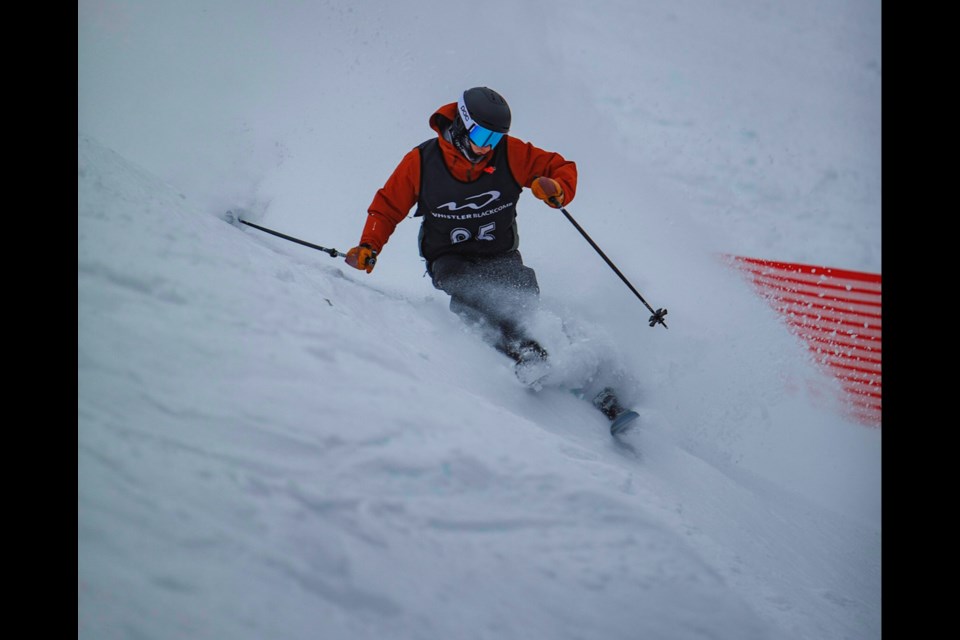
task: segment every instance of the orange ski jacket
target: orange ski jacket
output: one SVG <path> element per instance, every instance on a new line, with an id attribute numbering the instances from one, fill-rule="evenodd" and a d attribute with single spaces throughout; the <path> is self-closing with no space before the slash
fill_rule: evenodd
<path id="1" fill-rule="evenodd" d="M 368 245 L 379 253 L 397 226 L 417 203 L 419 195 L 421 165 L 419 147 L 414 147 L 402 159 L 382 188 L 378 190 L 368 210 L 368 215 L 359 243 Z M 511 173 L 519 185 L 529 188 L 536 177 L 544 176 L 557 180 L 563 191 L 565 205 L 572 201 L 576 192 L 577 172 L 575 163 L 554 152 L 549 152 L 506 134 L 500 144 L 508 144 L 507 154 Z M 471 162 L 443 137 L 442 132 L 455 119 L 457 103 L 453 102 L 441 107 L 430 116 L 429 125 L 437 134 L 445 165 L 456 179 L 470 183 L 481 176 L 493 154 L 488 152 L 477 164 Z"/>

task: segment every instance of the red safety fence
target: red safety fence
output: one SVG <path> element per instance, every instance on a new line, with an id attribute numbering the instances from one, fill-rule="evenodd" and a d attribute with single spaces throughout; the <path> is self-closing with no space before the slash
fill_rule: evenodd
<path id="1" fill-rule="evenodd" d="M 852 417 L 864 424 L 880 428 L 881 421 L 881 275 L 862 272 L 733 256 L 734 264 L 749 276 L 755 288 L 785 319 L 792 332 L 804 340 L 814 355 L 815 360 L 838 379 L 846 393 L 848 409 Z"/>

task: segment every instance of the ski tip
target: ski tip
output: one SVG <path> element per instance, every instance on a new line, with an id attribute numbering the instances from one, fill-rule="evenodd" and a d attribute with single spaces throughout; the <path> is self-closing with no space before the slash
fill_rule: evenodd
<path id="1" fill-rule="evenodd" d="M 630 410 L 626 410 L 617 416 L 611 423 L 610 428 L 611 434 L 615 436 L 623 433 L 635 425 L 639 415 L 636 411 Z"/>

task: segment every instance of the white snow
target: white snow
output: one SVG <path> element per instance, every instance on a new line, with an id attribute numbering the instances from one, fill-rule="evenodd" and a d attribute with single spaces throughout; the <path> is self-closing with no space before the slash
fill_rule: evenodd
<path id="1" fill-rule="evenodd" d="M 730 254 L 880 273 L 880 4 L 874 0 L 837 2 L 557 0 L 452 2 L 181 0 L 153 3 L 88 0 L 78 10 L 78 639 L 226 639 L 873 639 L 881 636 L 881 430 L 852 423 L 841 413 L 838 389 L 776 315 L 721 258 Z M 525 194 L 520 205 L 521 251 L 540 279 L 543 306 L 535 327 L 556 360 L 555 379 L 571 385 L 598 368 L 625 389 L 642 422 L 620 442 L 611 438 L 603 415 L 557 385 L 533 393 L 518 383 L 508 363 L 449 312 L 445 296 L 431 287 L 416 250 L 417 219 L 401 223 L 370 276 L 320 252 L 221 219 L 225 210 L 242 206 L 256 223 L 344 252 L 357 242 L 370 200 L 405 152 L 431 135 L 426 117 L 465 88 L 483 84 L 499 90 L 512 105 L 515 135 L 577 161 L 581 182 L 570 212 L 653 306 L 669 308 L 668 329 L 647 327 L 649 313 L 562 215 Z"/>

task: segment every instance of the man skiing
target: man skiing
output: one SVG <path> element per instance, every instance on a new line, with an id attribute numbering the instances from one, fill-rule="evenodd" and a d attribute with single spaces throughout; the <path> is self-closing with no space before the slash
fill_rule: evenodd
<path id="1" fill-rule="evenodd" d="M 415 217 L 423 217 L 418 244 L 434 286 L 450 295 L 450 309 L 466 321 L 484 327 L 494 347 L 516 361 L 516 373 L 523 382 L 534 386 L 547 370 L 547 351 L 526 332 L 525 324 L 540 299 L 535 271 L 524 264 L 518 248 L 517 203 L 524 187 L 549 206 L 557 209 L 573 200 L 577 184 L 577 165 L 555 152 L 546 151 L 510 135 L 511 110 L 503 96 L 488 87 L 473 87 L 463 92 L 457 101 L 439 107 L 427 121 L 436 135 L 408 152 L 373 199 L 358 246 L 348 250 L 346 263 L 369 274 L 388 239 L 413 206 L 417 206 Z M 622 411 L 611 393 L 594 402 L 612 419 Z"/>
<path id="2" fill-rule="evenodd" d="M 504 97 L 486 86 L 465 90 L 457 102 L 439 107 L 428 121 L 437 135 L 408 152 L 372 201 L 359 244 L 348 252 L 347 264 L 369 272 L 396 226 L 416 203 L 416 216 L 423 216 L 419 249 L 435 287 L 450 295 L 450 311 L 489 330 L 494 346 L 517 362 L 518 374 L 547 357 L 544 349 L 524 332 L 523 323 L 535 306 L 540 292 L 534 270 L 524 264 L 518 248 L 517 205 L 522 188 L 529 187 L 536 196 L 555 208 L 574 199 L 577 176 L 576 163 L 510 136 L 511 111 Z"/>

